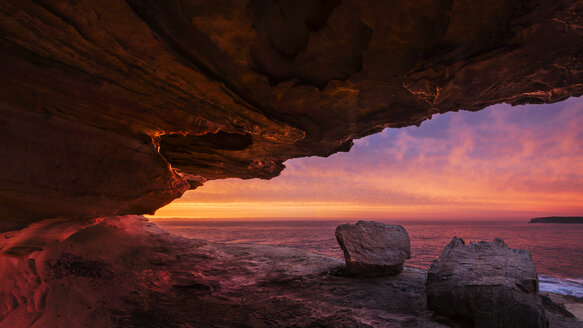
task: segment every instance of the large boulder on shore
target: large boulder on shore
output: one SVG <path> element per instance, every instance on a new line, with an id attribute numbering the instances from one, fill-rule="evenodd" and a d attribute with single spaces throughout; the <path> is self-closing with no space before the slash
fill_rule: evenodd
<path id="1" fill-rule="evenodd" d="M 431 265 L 426 283 L 427 305 L 437 316 L 444 317 L 464 326 L 477 327 L 506 327 L 525 328 L 548 327 L 548 323 L 538 291 L 538 280 L 536 270 L 529 251 L 509 248 L 502 239 L 496 239 L 492 242 L 483 241 L 466 245 L 462 239 L 454 237 L 437 260 Z"/>
<path id="2" fill-rule="evenodd" d="M 410 240 L 407 232 L 401 225 L 390 225 L 372 221 L 361 221 L 355 224 L 343 224 L 337 227 L 335 233 L 336 238 L 344 253 L 347 271 L 352 274 L 367 277 L 397 274 L 401 273 L 403 269 L 403 264 L 406 259 L 410 258 Z"/>

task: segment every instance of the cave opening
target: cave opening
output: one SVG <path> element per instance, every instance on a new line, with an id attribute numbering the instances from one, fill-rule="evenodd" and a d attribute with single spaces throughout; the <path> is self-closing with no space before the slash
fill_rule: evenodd
<path id="1" fill-rule="evenodd" d="M 203 187 L 190 191 L 170 205 L 159 210 L 153 218 L 178 217 L 202 219 L 281 218 L 329 219 L 346 217 L 355 218 L 380 218 L 419 219 L 426 218 L 463 219 L 471 212 L 472 218 L 485 219 L 499 218 L 512 219 L 550 215 L 573 215 L 583 210 L 579 201 L 583 191 L 581 162 L 583 138 L 578 127 L 583 121 L 581 117 L 583 102 L 580 98 L 571 98 L 566 101 L 552 104 L 511 106 L 502 104 L 493 106 L 478 112 L 461 112 L 438 115 L 418 127 L 385 130 L 381 133 L 356 140 L 351 152 L 334 154 L 328 158 L 311 157 L 286 161 L 287 168 L 280 176 L 269 181 L 232 179 L 209 181 Z M 555 201 L 554 207 L 549 205 L 551 199 Z"/>
<path id="2" fill-rule="evenodd" d="M 411 236 L 412 257 L 407 264 L 426 271 L 453 234 L 470 240 L 505 239 L 513 248 L 530 249 L 541 278 L 541 291 L 553 291 L 557 275 L 571 279 L 581 274 L 583 245 L 580 240 L 581 226 L 570 229 L 535 227 L 527 224 L 528 218 L 552 216 L 576 216 L 583 212 L 583 134 L 579 128 L 583 123 L 583 98 L 571 98 L 554 104 L 512 106 L 504 104 L 495 105 L 478 112 L 460 112 L 438 115 L 416 127 L 393 129 L 389 128 L 380 133 L 356 140 L 350 152 L 335 154 L 327 158 L 313 157 L 288 160 L 282 175 L 269 181 L 230 179 L 209 181 L 203 186 L 186 194 L 149 218 L 162 228 L 181 236 L 229 244 L 249 243 L 293 247 L 339 259 L 343 257 L 334 235 L 334 230 L 339 224 L 361 220 L 372 220 L 404 226 Z M 570 286 L 575 293 L 583 293 L 583 286 Z M 568 254 L 569 264 L 560 261 L 562 254 Z M 541 243 L 554 245 L 553 249 L 545 248 Z"/>

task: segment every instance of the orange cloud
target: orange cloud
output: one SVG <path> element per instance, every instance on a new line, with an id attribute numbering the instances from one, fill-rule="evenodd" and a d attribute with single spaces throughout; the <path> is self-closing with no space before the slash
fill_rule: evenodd
<path id="1" fill-rule="evenodd" d="M 552 105 L 531 105 L 516 107 L 497 105 L 477 113 L 464 112 L 441 115 L 417 128 L 388 129 L 379 134 L 358 140 L 350 153 L 336 154 L 328 158 L 307 158 L 290 160 L 281 176 L 270 181 L 229 179 L 209 182 L 199 189 L 187 192 L 182 198 L 157 212 L 156 217 L 231 218 L 402 218 L 511 218 L 544 215 L 583 215 L 583 129 L 583 98 Z"/>

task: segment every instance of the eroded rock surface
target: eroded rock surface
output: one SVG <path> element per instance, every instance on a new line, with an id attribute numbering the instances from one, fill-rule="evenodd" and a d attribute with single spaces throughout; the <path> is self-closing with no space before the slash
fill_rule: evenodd
<path id="1" fill-rule="evenodd" d="M 0 328 L 29 327 L 145 327 L 234 327 L 295 327 L 299 328 L 336 327 L 354 328 L 407 327 L 442 328 L 448 327 L 434 320 L 426 306 L 425 289 L 427 272 L 406 266 L 400 275 L 371 278 L 348 277 L 341 260 L 287 247 L 245 244 L 220 244 L 179 237 L 164 231 L 140 216 L 123 216 L 84 220 L 56 219 L 40 221 L 18 232 L 0 233 Z M 581 321 L 555 309 L 559 306 L 548 300 L 551 328 L 579 328 Z"/>
<path id="2" fill-rule="evenodd" d="M 179 237 L 165 232 L 142 217 L 125 216 L 96 219 L 91 221 L 47 220 L 36 223 L 23 230 L 0 235 L 0 327 L 234 327 L 380 327 L 446 327 L 433 321 L 425 306 L 424 290 L 425 272 L 408 267 L 398 276 L 362 280 L 346 277 L 342 261 L 293 248 L 266 245 L 236 244 L 226 245 Z"/>
<path id="3" fill-rule="evenodd" d="M 552 102 L 583 94 L 583 4 L 579 1 L 562 0 L 396 1 L 225 1 L 179 0 L 167 1 L 107 0 L 55 1 L 9 0 L 0 2 L 0 153 L 0 214 L 4 231 L 47 217 L 92 217 L 128 213 L 149 213 L 209 179 L 226 178 L 270 178 L 279 174 L 286 159 L 311 155 L 324 156 L 351 148 L 352 140 L 387 128 L 418 124 L 437 113 L 463 109 L 477 110 L 502 101 L 514 104 Z"/>
<path id="4" fill-rule="evenodd" d="M 391 225 L 378 222 L 361 220 L 354 224 L 343 224 L 337 227 L 335 233 L 336 238 L 340 246 L 344 253 L 347 271 L 351 274 L 360 276 L 369 277 L 398 274 L 402 272 L 404 263 L 406 259 L 410 258 L 411 253 L 409 236 L 406 230 L 400 225 Z"/>
<path id="5" fill-rule="evenodd" d="M 548 322 L 538 290 L 538 280 L 536 270 L 528 251 L 509 248 L 503 240 L 497 238 L 492 242 L 479 242 L 466 245 L 462 239 L 454 237 L 446 247 L 441 255 L 430 267 L 427 280 L 427 306 L 439 316 L 444 316 L 452 321 L 473 327 L 548 327 Z"/>

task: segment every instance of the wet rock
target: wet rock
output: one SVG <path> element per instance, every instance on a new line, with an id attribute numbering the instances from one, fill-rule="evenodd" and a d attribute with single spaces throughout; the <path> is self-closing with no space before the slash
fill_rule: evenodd
<path id="1" fill-rule="evenodd" d="M 528 251 L 509 248 L 503 240 L 495 238 L 493 242 L 483 241 L 466 245 L 462 239 L 454 237 L 437 260 L 431 265 L 426 283 L 427 305 L 436 315 L 459 324 L 475 327 L 548 327 L 548 323 L 538 291 L 538 280 L 536 270 Z"/>
<path id="2" fill-rule="evenodd" d="M 166 232 L 140 216 L 119 216 L 105 218 L 73 226 L 66 218 L 40 221 L 14 234 L 0 233 L 0 251 L 40 244 L 42 249 L 34 252 L 0 257 L 0 300 L 6 301 L 0 305 L 0 328 L 29 327 L 212 327 L 221 328 L 244 327 L 405 327 L 444 328 L 449 327 L 436 321 L 426 307 L 425 294 L 426 271 L 406 266 L 401 274 L 367 279 L 347 278 L 340 269 L 343 261 L 294 248 L 268 245 L 238 244 L 221 244 L 180 237 Z M 581 328 L 581 322 L 563 312 L 549 308 L 548 314 L 551 328 Z M 568 305 L 580 301 L 548 294 L 558 304 Z M 97 268 L 101 274 L 89 273 Z M 57 236 L 56 232 L 65 230 L 64 234 Z M 164 259 L 154 263 L 151 259 Z"/>
<path id="3" fill-rule="evenodd" d="M 220 328 L 243 327 L 363 327 L 405 327 L 446 328 L 433 320 L 425 307 L 424 296 L 425 271 L 406 267 L 401 274 L 371 279 L 356 279 L 333 274 L 344 261 L 289 247 L 246 244 L 221 244 L 180 237 L 164 231 L 139 216 L 119 216 L 96 220 L 91 224 L 79 225 L 57 239 L 53 233 L 56 225 L 71 224 L 68 220 L 46 220 L 36 223 L 8 239 L 0 232 L 0 250 L 42 243 L 42 250 L 16 256 L 0 256 L 0 299 L 7 302 L 0 304 L 0 328 L 29 327 L 213 327 Z M 101 274 L 92 274 L 89 270 L 100 267 Z M 163 262 L 152 263 L 153 258 L 163 258 Z M 47 236 L 43 240 L 28 236 Z"/>
<path id="4" fill-rule="evenodd" d="M 349 273 L 361 276 L 366 276 L 370 277 L 375 276 L 398 274 L 403 271 L 403 264 L 406 259 L 410 258 L 410 240 L 407 232 L 401 225 L 390 225 L 372 221 L 360 221 L 356 224 L 344 224 L 337 227 L 335 234 L 337 240 L 344 253 L 347 269 Z"/>

